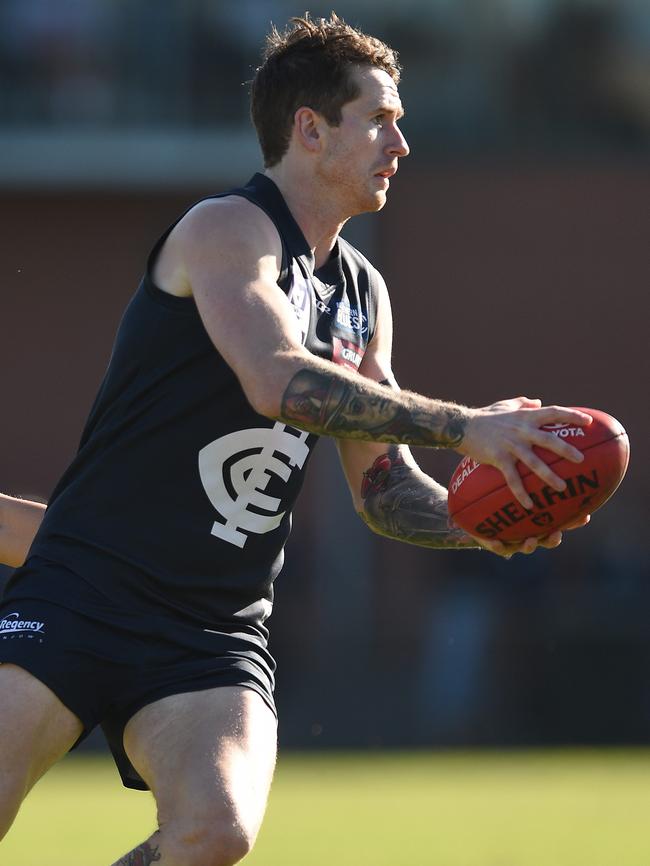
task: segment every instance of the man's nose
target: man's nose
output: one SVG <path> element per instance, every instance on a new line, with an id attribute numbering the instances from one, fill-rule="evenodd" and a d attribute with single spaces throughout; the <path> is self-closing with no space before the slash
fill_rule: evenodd
<path id="1" fill-rule="evenodd" d="M 404 136 L 399 127 L 396 124 L 394 128 L 395 133 L 394 140 L 389 147 L 389 154 L 401 157 L 407 156 L 410 152 L 409 146 Z"/>

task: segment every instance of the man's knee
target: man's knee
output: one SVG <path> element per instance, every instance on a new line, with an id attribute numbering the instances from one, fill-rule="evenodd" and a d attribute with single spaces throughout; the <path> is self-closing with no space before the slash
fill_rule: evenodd
<path id="1" fill-rule="evenodd" d="M 172 855 L 172 863 L 177 861 L 185 866 L 233 866 L 241 861 L 251 850 L 255 839 L 255 834 L 251 833 L 236 820 L 219 819 L 192 820 L 191 824 L 185 823 L 172 824 L 161 828 L 164 841 L 164 849 L 166 856 Z"/>

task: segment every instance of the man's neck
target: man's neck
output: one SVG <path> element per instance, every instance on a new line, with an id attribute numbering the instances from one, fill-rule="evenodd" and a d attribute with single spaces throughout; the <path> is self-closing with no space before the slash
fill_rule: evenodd
<path id="1" fill-rule="evenodd" d="M 287 205 L 313 252 L 316 269 L 327 261 L 341 230 L 347 219 L 334 211 L 335 207 L 330 197 L 322 195 L 307 178 L 301 178 L 279 165 L 265 170 L 265 174 L 277 185 L 284 198 Z"/>

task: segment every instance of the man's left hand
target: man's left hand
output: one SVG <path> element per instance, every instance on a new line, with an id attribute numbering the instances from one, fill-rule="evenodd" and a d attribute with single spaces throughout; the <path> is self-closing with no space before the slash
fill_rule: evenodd
<path id="1" fill-rule="evenodd" d="M 515 554 L 520 553 L 528 555 L 535 552 L 539 548 L 551 549 L 559 546 L 562 541 L 563 531 L 573 530 L 588 525 L 591 515 L 587 515 L 564 527 L 562 531 L 558 530 L 547 536 L 540 538 L 529 538 L 523 541 L 514 543 L 471 536 L 478 543 L 480 547 L 506 559 L 510 559 Z"/>

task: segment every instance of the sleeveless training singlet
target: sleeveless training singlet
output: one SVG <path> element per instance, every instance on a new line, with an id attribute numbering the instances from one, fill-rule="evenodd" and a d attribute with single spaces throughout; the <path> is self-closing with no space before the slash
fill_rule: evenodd
<path id="1" fill-rule="evenodd" d="M 85 583 L 126 611 L 154 611 L 200 622 L 202 626 L 241 634 L 264 646 L 268 635 L 263 624 L 272 609 L 273 582 L 281 567 L 293 507 L 316 436 L 257 414 L 248 402 L 237 379 L 209 339 L 193 299 L 170 296 L 152 282 L 153 263 L 172 225 L 153 248 L 142 283 L 124 313 L 106 374 L 84 430 L 77 455 L 55 489 L 29 556 L 63 565 L 80 587 Z M 312 252 L 273 181 L 257 173 L 246 186 L 223 194 L 243 196 L 263 209 L 276 225 L 283 244 L 282 272 L 278 282 L 295 309 L 305 347 L 312 353 L 356 370 L 373 335 L 376 306 L 376 271 L 346 240 L 339 239 L 330 260 L 314 274 Z M 6 594 L 52 600 L 83 612 L 84 595 L 38 578 L 38 569 L 17 570 Z"/>

